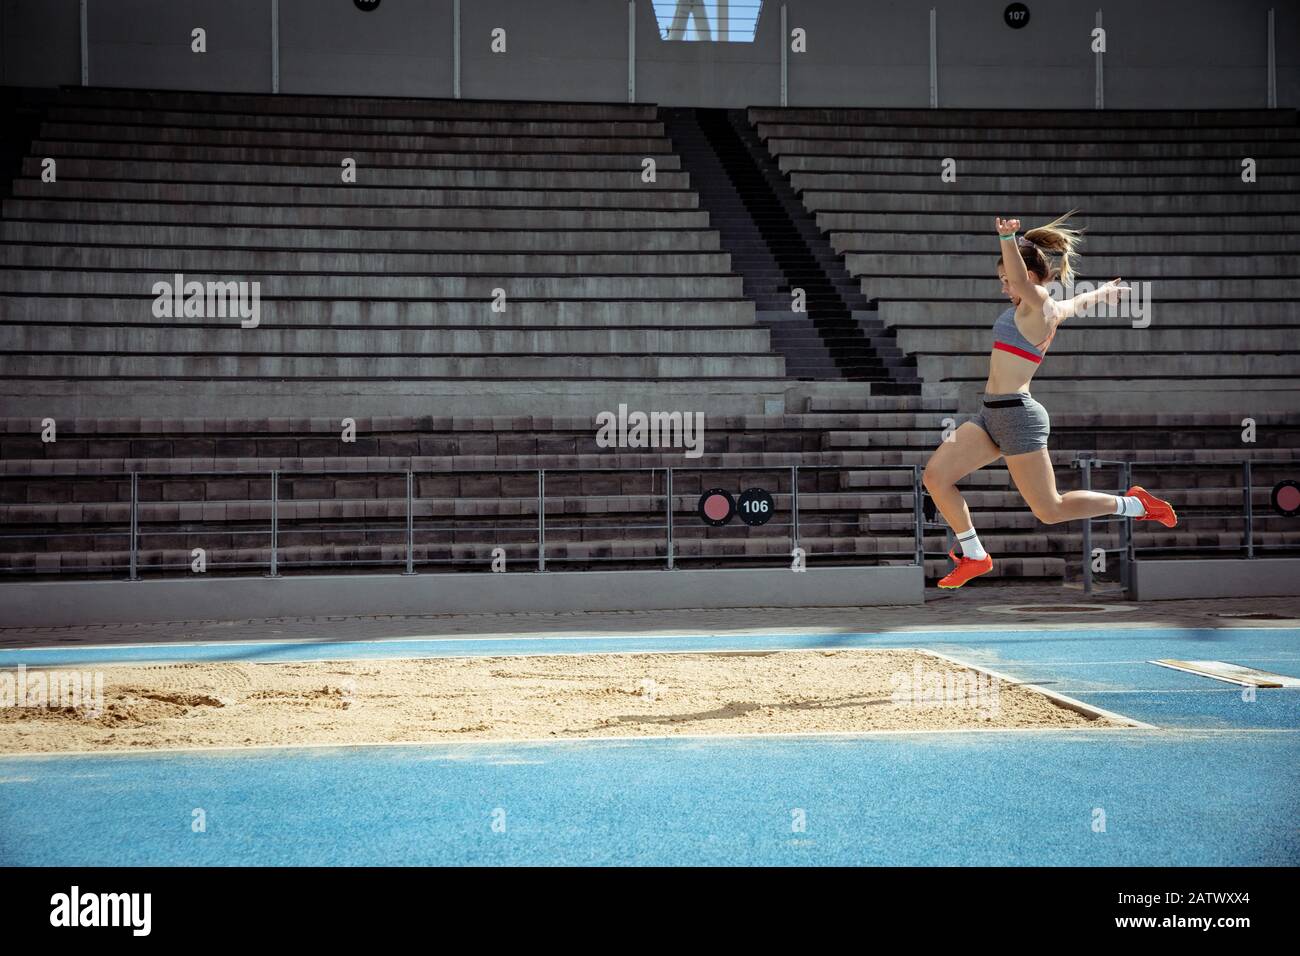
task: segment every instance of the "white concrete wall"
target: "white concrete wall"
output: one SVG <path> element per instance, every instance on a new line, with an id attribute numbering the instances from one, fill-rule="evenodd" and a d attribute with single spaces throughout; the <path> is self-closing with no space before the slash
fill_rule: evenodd
<path id="1" fill-rule="evenodd" d="M 922 605 L 924 578 L 920 566 L 812 567 L 803 573 L 767 568 L 750 569 L 476 573 L 348 576 L 224 577 L 123 581 L 88 581 L 0 583 L 0 627 L 223 620 L 237 607 L 241 617 L 275 617 L 450 613 L 643 610 L 769 606 L 784 607 Z"/>

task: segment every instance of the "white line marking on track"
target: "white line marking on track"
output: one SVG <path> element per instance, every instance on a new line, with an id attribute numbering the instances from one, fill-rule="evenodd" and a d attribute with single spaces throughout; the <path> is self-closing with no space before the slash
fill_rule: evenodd
<path id="1" fill-rule="evenodd" d="M 1136 728 L 1151 730 L 1160 729 L 1154 725 L 1139 721 L 1083 702 L 1055 691 L 1049 690 L 1039 685 L 1027 683 L 984 667 L 977 666 L 939 652 L 925 649 L 918 649 L 923 653 L 927 653 L 969 669 L 981 671 L 1002 681 L 1029 689 L 1044 695 L 1069 709 L 1088 716 L 1101 717 L 1122 722 Z"/>
<path id="2" fill-rule="evenodd" d="M 682 740 L 698 743 L 714 740 L 768 740 L 827 738 L 835 741 L 894 736 L 978 735 L 1003 734 L 1009 735 L 1084 734 L 1100 739 L 1116 734 L 1140 734 L 1144 736 L 1175 736 L 1257 734 L 1300 735 L 1300 728 L 1202 728 L 1129 726 L 1109 728 L 985 728 L 804 732 L 777 734 L 699 734 L 547 738 L 507 738 L 464 741 L 387 741 L 363 743 L 316 743 L 174 748 L 34 752 L 30 753 L 0 753 L 0 761 L 43 758 L 118 756 L 152 756 L 191 753 L 248 753 L 256 751 L 307 750 L 351 750 L 388 747 L 443 747 L 459 749 L 503 745 L 567 745 L 594 742 L 622 742 L 630 744 Z"/>
<path id="3" fill-rule="evenodd" d="M 31 753 L 0 753 L 0 760 L 52 757 L 129 755 L 148 756 L 180 753 L 245 752 L 264 750 L 291 750 L 352 749 L 382 747 L 443 747 L 459 748 L 530 744 L 547 745 L 598 742 L 621 742 L 632 744 L 648 741 L 686 740 L 698 743 L 715 740 L 769 740 L 828 738 L 836 740 L 888 736 L 928 736 L 948 734 L 1060 734 L 1078 733 L 1099 734 L 1158 731 L 1164 729 L 1147 726 L 1126 726 L 1110 728 L 977 728 L 756 733 L 601 736 L 526 738 L 499 738 L 459 741 L 432 740 L 384 741 L 356 743 L 325 743 L 233 745 L 194 747 L 35 752 Z"/>

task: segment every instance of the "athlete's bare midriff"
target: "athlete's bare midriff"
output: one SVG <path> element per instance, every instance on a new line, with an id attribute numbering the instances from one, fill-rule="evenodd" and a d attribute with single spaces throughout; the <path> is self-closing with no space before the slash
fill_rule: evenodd
<path id="1" fill-rule="evenodd" d="M 987 394 L 1010 394 L 1016 392 L 1028 392 L 1031 380 L 1039 365 L 1029 360 L 994 348 L 990 353 L 990 369 L 985 389 Z"/>

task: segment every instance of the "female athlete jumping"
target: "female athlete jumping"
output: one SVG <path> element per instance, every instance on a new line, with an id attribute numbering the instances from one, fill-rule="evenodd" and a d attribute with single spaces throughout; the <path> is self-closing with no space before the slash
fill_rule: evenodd
<path id="1" fill-rule="evenodd" d="M 979 414 L 961 426 L 933 453 L 925 469 L 924 484 L 957 538 L 963 556 L 948 554 L 957 566 L 938 583 L 942 588 L 957 588 L 992 569 L 994 563 L 979 542 L 965 500 L 955 484 L 966 476 L 1003 456 L 1015 486 L 1038 519 L 1047 524 L 1113 514 L 1175 526 L 1178 520 L 1172 506 L 1135 485 L 1123 496 L 1080 490 L 1059 494 L 1047 447 L 1050 424 L 1046 409 L 1031 397 L 1028 386 L 1061 322 L 1103 300 L 1114 305 L 1126 289 L 1117 278 L 1093 291 L 1057 303 L 1044 286 L 1054 281 L 1068 286 L 1076 247 L 1082 240 L 1080 232 L 1064 225 L 1070 214 L 1016 237 L 1020 220 L 996 218 L 1001 250 L 998 274 L 1011 305 L 994 323 L 990 370 Z"/>

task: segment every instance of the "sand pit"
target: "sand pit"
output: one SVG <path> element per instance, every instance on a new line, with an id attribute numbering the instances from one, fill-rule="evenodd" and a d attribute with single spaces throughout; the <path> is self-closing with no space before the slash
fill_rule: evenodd
<path id="1" fill-rule="evenodd" d="M 345 744 L 697 734 L 787 733 L 988 728 L 1070 728 L 1119 726 L 1112 720 L 1083 716 L 1034 691 L 988 677 L 932 655 L 904 650 L 805 651 L 627 654 L 256 664 L 248 663 L 129 665 L 94 668 L 102 678 L 102 696 L 79 707 L 0 706 L 0 753 L 310 744 Z M 28 683 L 60 673 L 53 670 L 26 673 Z"/>

